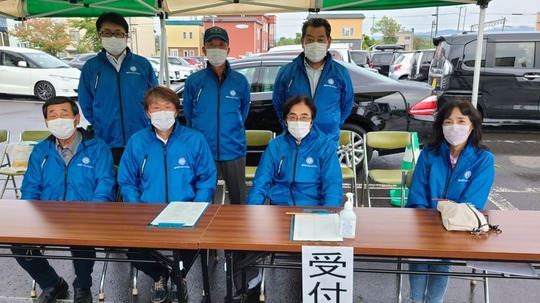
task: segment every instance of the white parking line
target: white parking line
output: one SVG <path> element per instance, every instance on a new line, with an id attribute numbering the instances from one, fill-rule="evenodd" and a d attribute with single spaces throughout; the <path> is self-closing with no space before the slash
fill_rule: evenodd
<path id="1" fill-rule="evenodd" d="M 491 192 L 488 198 L 488 200 L 501 210 L 518 210 L 518 208 L 513 205 L 501 196 L 500 194 Z"/>

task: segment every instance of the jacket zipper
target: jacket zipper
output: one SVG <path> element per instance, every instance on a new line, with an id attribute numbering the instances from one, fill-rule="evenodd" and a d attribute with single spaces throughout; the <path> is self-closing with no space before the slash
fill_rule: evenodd
<path id="1" fill-rule="evenodd" d="M 299 149 L 299 145 L 301 144 L 297 144 L 296 147 L 295 157 L 294 161 L 293 172 L 293 178 L 291 183 L 289 187 L 290 192 L 293 203 L 293 206 L 296 206 L 296 201 L 293 192 L 293 188 L 292 188 L 296 178 L 296 170 L 298 155 Z"/>
<path id="2" fill-rule="evenodd" d="M 167 159 L 167 144 L 164 144 L 164 163 L 165 181 L 165 189 L 166 203 L 169 203 L 168 183 L 168 178 Z"/>
<path id="3" fill-rule="evenodd" d="M 121 87 L 120 73 L 118 71 L 117 73 L 117 77 L 118 91 L 119 103 L 120 115 L 121 121 L 120 119 L 122 132 L 123 142 L 123 146 L 126 146 L 126 139 L 125 130 L 124 119 L 122 102 Z"/>
<path id="4" fill-rule="evenodd" d="M 217 78 L 218 84 L 217 104 L 217 111 L 216 115 L 217 120 L 216 139 L 216 146 L 217 158 L 216 160 L 220 161 L 220 96 L 221 82 Z"/>

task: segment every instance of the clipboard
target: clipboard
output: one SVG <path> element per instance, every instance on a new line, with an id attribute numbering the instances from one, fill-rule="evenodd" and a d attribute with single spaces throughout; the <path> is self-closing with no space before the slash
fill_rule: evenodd
<path id="1" fill-rule="evenodd" d="M 337 242 L 344 241 L 340 234 L 340 225 L 339 214 L 335 213 L 297 213 L 292 215 L 291 219 L 290 238 L 291 241 L 320 241 Z"/>
<path id="2" fill-rule="evenodd" d="M 205 202 L 170 202 L 148 225 L 148 227 L 163 228 L 194 228 L 202 215 L 211 203 Z"/>

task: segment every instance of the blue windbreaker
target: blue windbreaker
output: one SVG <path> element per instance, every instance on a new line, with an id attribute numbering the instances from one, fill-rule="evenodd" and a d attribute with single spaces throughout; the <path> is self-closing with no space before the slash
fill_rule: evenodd
<path id="1" fill-rule="evenodd" d="M 246 156 L 246 143 L 244 123 L 249 113 L 250 101 L 250 86 L 245 76 L 231 69 L 228 60 L 224 79 L 220 85 L 217 76 L 210 66 L 189 76 L 186 81 L 183 99 L 183 108 L 188 127 L 198 130 L 204 135 L 210 147 L 215 161 L 227 161 L 237 159 Z"/>
<path id="2" fill-rule="evenodd" d="M 349 72 L 346 67 L 334 61 L 330 53 L 327 53 L 326 61 L 313 98 L 317 109 L 317 114 L 313 124 L 320 132 L 332 138 L 337 142 L 339 140 L 340 128 L 351 112 L 354 97 L 354 93 L 352 83 Z M 284 130 L 287 130 L 282 115 L 282 108 L 287 99 L 295 95 L 303 95 L 312 96 L 309 81 L 304 63 L 304 53 L 302 53 L 290 63 L 286 64 L 280 69 L 276 78 L 273 90 L 273 105 Z"/>
<path id="3" fill-rule="evenodd" d="M 452 171 L 449 157 L 450 153 L 447 141 L 443 140 L 440 147 L 440 153 L 436 154 L 432 148 L 426 145 L 423 149 L 416 164 L 406 207 L 415 208 L 436 208 L 438 199 L 448 199 L 457 202 L 464 202 L 471 203 L 478 209 L 483 209 L 485 205 L 493 183 L 495 174 L 494 157 L 492 153 L 486 150 L 477 150 L 469 142 L 459 156 L 456 166 Z"/>
<path id="4" fill-rule="evenodd" d="M 166 144 L 158 139 L 153 127 L 149 127 L 138 132 L 132 136 L 127 145 L 121 160 L 118 173 L 118 181 L 124 201 L 129 202 L 166 203 L 173 201 L 196 202 L 210 202 L 216 186 L 217 178 L 216 167 L 208 146 L 203 136 L 199 132 L 182 126 L 176 121 L 175 127 Z"/>
<path id="5" fill-rule="evenodd" d="M 56 139 L 52 135 L 35 146 L 30 156 L 28 167 L 23 180 L 21 189 L 22 199 L 27 200 L 87 201 L 114 201 L 115 180 L 112 155 L 110 150 L 101 139 L 93 138 L 83 129 L 79 127 L 78 131 L 82 134 L 83 139 L 77 149 L 76 153 L 67 166 L 56 148 Z"/>
<path id="6" fill-rule="evenodd" d="M 84 64 L 79 81 L 78 92 L 78 100 L 84 115 L 94 128 L 95 136 L 104 140 L 109 147 L 124 147 L 131 136 L 136 132 L 150 125 L 142 104 L 143 97 L 147 89 L 159 85 L 153 69 L 148 60 L 143 57 L 133 54 L 128 48 L 119 73 L 108 59 L 104 49 L 96 57 L 89 60 Z"/>
<path id="7" fill-rule="evenodd" d="M 247 204 L 264 204 L 266 198 L 275 205 L 316 206 L 341 206 L 342 196 L 342 173 L 335 146 L 331 140 L 325 136 L 312 129 L 298 146 L 295 140 L 288 132 L 280 135 L 270 142 L 263 154 L 256 172 L 254 181 L 247 200 Z"/>

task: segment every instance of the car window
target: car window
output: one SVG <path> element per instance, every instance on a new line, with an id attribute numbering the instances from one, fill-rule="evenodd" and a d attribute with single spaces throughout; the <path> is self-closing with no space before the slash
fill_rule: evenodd
<path id="1" fill-rule="evenodd" d="M 468 67 L 474 68 L 476 52 L 476 41 L 472 41 L 464 46 L 464 49 L 463 64 Z M 486 43 L 483 43 L 483 47 L 481 61 L 481 67 L 485 67 L 485 63 Z"/>
<path id="2" fill-rule="evenodd" d="M 262 85 L 262 92 L 272 92 L 273 90 L 275 79 L 279 70 L 280 66 L 265 66 L 263 70 L 261 83 Z"/>
<path id="3" fill-rule="evenodd" d="M 534 58 L 534 42 L 506 42 L 502 43 L 494 43 L 495 51 L 495 67 L 510 67 L 529 68 L 533 68 Z"/>
<path id="4" fill-rule="evenodd" d="M 422 56 L 422 64 L 430 64 L 434 56 L 434 51 L 426 51 L 428 52 L 424 52 Z"/>
<path id="5" fill-rule="evenodd" d="M 257 66 L 245 66 L 247 67 L 243 67 L 235 68 L 235 70 L 244 75 L 247 79 L 250 85 L 250 92 L 257 92 L 261 90 L 256 87 L 257 85 L 256 80 L 255 78 L 257 70 Z"/>
<path id="6" fill-rule="evenodd" d="M 20 57 L 18 57 L 13 54 L 2 52 L 0 63 L 0 65 L 5 66 L 10 66 L 14 67 L 18 66 L 18 62 L 21 60 L 24 60 Z"/>
<path id="7" fill-rule="evenodd" d="M 389 53 L 374 53 L 372 58 L 372 62 L 376 65 L 386 64 L 387 65 L 390 63 L 393 57 L 393 53 L 387 52 Z"/>

